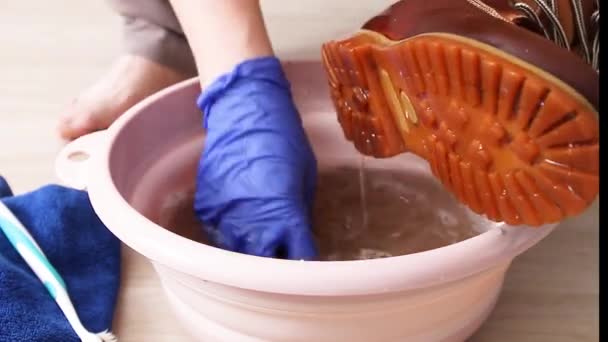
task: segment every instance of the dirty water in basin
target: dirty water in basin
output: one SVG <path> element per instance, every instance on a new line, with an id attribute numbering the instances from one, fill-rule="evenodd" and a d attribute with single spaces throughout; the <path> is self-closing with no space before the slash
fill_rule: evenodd
<path id="1" fill-rule="evenodd" d="M 319 172 L 314 214 L 314 232 L 320 252 L 320 259 L 326 261 L 361 260 L 410 254 L 438 248 L 459 242 L 477 235 L 494 225 L 476 215 L 460 204 L 436 182 L 429 178 L 383 169 L 361 169 L 357 167 L 338 167 Z M 194 215 L 192 207 L 193 191 L 174 194 L 166 199 L 160 214 L 160 224 L 170 230 L 187 238 L 203 243 L 208 243 L 200 224 Z"/>

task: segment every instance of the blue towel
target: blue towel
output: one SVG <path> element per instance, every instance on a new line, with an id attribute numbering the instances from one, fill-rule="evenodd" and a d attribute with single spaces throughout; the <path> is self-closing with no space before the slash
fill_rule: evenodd
<path id="1" fill-rule="evenodd" d="M 120 271 L 120 242 L 104 226 L 92 210 L 87 193 L 55 185 L 49 185 L 27 194 L 14 196 L 5 180 L 0 176 L 0 198 L 28 230 L 65 281 L 72 301 L 84 326 L 91 332 L 98 332 L 110 329 L 118 292 Z M 64 315 L 48 292 L 4 235 L 0 232 L 0 342 L 41 341 L 80 341 Z"/>

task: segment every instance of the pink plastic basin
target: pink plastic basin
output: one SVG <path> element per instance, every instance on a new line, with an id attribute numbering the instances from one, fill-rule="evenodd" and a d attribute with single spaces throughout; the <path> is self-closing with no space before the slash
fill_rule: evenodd
<path id="1" fill-rule="evenodd" d="M 173 86 L 145 100 L 127 112 L 107 130 L 86 136 L 68 145 L 57 158 L 57 173 L 67 184 L 88 190 L 95 211 L 110 230 L 128 246 L 150 259 L 177 314 L 188 330 L 201 341 L 257 341 L 410 341 L 463 341 L 477 330 L 492 310 L 502 287 L 505 274 L 512 260 L 551 232 L 555 225 L 533 228 L 498 225 L 475 237 L 449 246 L 415 254 L 374 260 L 331 262 L 305 262 L 260 258 L 226 251 L 189 240 L 154 223 L 167 197 L 192 187 L 194 174 L 204 139 L 200 113 L 194 104 L 199 91 L 197 80 L 192 79 Z M 321 168 L 329 165 L 358 163 L 360 159 L 353 147 L 345 141 L 336 119 L 320 64 L 316 62 L 294 62 L 285 64 L 296 100 Z M 423 177 L 431 177 L 426 163 L 412 155 L 405 154 L 399 157 L 373 162 L 382 167 L 395 168 Z M 89 158 L 69 158 L 78 155 Z"/>

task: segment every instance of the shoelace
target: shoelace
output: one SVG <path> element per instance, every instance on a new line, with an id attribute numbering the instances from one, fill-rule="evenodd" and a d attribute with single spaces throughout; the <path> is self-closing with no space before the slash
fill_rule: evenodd
<path id="1" fill-rule="evenodd" d="M 566 49 L 572 50 L 563 26 L 558 18 L 558 8 L 556 0 L 533 0 L 550 21 L 552 28 L 548 29 L 532 7 L 526 3 L 522 2 L 515 2 L 513 6 L 523 12 L 529 19 L 533 21 L 540 27 L 547 38 Z M 586 25 L 583 11 L 582 0 L 570 0 L 573 6 L 575 21 L 575 26 L 578 37 L 581 44 L 583 57 L 587 63 L 591 64 L 594 69 L 599 72 L 599 52 L 600 48 L 599 37 L 599 0 L 595 0 L 597 9 L 593 13 L 591 17 L 591 23 L 595 29 L 594 38 L 590 40 Z"/>

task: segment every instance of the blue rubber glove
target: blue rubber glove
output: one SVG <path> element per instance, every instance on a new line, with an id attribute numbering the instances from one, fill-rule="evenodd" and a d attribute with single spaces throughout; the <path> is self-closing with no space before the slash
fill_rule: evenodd
<path id="1" fill-rule="evenodd" d="M 198 105 L 204 114 L 204 126 L 208 132 L 197 175 L 197 187 L 194 206 L 197 215 L 215 246 L 229 250 L 258 256 L 309 260 L 315 258 L 317 252 L 311 231 L 311 211 L 316 182 L 316 161 L 291 96 L 290 87 L 278 59 L 270 56 L 242 62 L 231 72 L 220 77 L 199 96 Z"/>

